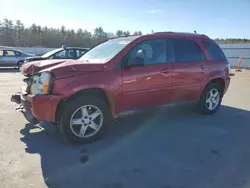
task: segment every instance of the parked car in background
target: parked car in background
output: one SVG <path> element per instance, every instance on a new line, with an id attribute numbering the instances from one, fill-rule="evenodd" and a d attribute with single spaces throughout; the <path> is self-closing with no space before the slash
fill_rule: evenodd
<path id="1" fill-rule="evenodd" d="M 80 57 L 89 50 L 88 48 L 74 47 L 62 47 L 48 52 L 40 56 L 29 57 L 24 60 L 22 64 L 19 65 L 18 67 L 20 68 L 22 65 L 23 64 L 26 63 L 33 61 L 41 60 L 52 59 L 78 59 Z"/>
<path id="2" fill-rule="evenodd" d="M 0 45 L 0 67 L 15 67 L 22 63 L 27 57 L 34 57 L 34 55 L 32 54 L 28 54 L 14 48 L 8 47 L 1 47 Z"/>
<path id="3" fill-rule="evenodd" d="M 145 35 L 124 37 L 112 39 L 98 45 L 90 50 L 78 60 L 74 61 L 66 61 L 48 60 L 25 65 L 20 69 L 23 74 L 27 76 L 21 95 L 13 95 L 12 100 L 22 104 L 25 118 L 32 123 L 37 123 L 40 121 L 53 122 L 58 125 L 62 134 L 66 139 L 75 144 L 81 144 L 94 141 L 98 138 L 106 131 L 111 119 L 123 111 L 174 103 L 191 102 L 195 102 L 199 111 L 205 114 L 213 114 L 219 109 L 222 99 L 228 88 L 230 82 L 229 69 L 229 64 L 224 54 L 220 48 L 215 42 L 205 35 L 184 33 L 164 32 Z"/>

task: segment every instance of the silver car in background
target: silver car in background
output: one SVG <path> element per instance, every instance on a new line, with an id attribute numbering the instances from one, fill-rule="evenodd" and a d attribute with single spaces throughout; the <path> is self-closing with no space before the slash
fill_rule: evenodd
<path id="1" fill-rule="evenodd" d="M 35 56 L 31 54 L 27 54 L 19 50 L 17 50 L 14 48 L 8 47 L 4 47 L 0 46 L 0 67 L 19 67 L 19 64 L 22 64 L 24 60 L 28 57 L 32 57 Z"/>
<path id="2" fill-rule="evenodd" d="M 79 58 L 89 50 L 89 48 L 75 47 L 68 47 L 64 46 L 61 48 L 55 49 L 44 54 L 40 56 L 35 56 L 26 58 L 24 62 L 24 63 L 28 63 L 28 62 L 41 60 L 52 59 L 71 59 L 75 60 Z M 19 65 L 18 67 L 20 68 Z"/>

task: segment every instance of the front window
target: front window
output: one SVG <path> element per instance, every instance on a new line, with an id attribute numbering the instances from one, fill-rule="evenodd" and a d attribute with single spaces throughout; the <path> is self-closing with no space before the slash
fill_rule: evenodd
<path id="1" fill-rule="evenodd" d="M 76 50 L 76 55 L 78 58 L 84 54 L 85 54 L 87 50 Z"/>
<path id="2" fill-rule="evenodd" d="M 140 36 L 135 36 L 131 37 L 124 37 L 120 38 L 112 39 L 100 44 L 84 54 L 80 59 L 80 60 L 84 60 L 89 62 L 90 63 L 105 63 L 111 59 L 118 53 L 128 44 Z"/>
<path id="3" fill-rule="evenodd" d="M 76 51 L 73 49 L 69 50 L 68 49 L 68 54 L 67 58 L 70 59 L 75 59 L 76 57 Z"/>
<path id="4" fill-rule="evenodd" d="M 128 55 L 128 59 L 134 59 L 138 57 L 142 58 L 144 61 L 144 65 L 150 65 L 163 64 L 167 63 L 167 59 L 166 40 L 164 39 L 150 39 L 152 40 L 148 40 L 141 43 L 134 48 L 133 49 Z"/>

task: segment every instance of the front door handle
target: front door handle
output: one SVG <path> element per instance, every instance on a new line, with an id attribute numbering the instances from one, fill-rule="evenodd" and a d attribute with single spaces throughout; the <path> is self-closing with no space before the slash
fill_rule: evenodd
<path id="1" fill-rule="evenodd" d="M 169 70 L 167 69 L 163 69 L 160 74 L 165 77 L 166 76 L 168 76 Z"/>
<path id="2" fill-rule="evenodd" d="M 168 73 L 170 71 L 168 69 L 164 69 L 160 72 L 163 74 Z"/>
<path id="3" fill-rule="evenodd" d="M 202 63 L 200 66 L 201 69 L 204 69 L 204 65 Z"/>

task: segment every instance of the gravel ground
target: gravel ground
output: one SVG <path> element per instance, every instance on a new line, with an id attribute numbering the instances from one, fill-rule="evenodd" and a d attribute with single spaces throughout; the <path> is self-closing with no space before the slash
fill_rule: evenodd
<path id="1" fill-rule="evenodd" d="M 18 187 L 25 188 L 33 187 L 38 188 L 42 187 L 63 188 L 73 187 L 108 188 L 227 188 L 235 187 L 244 188 L 250 187 L 250 135 L 250 71 L 235 73 L 228 91 L 223 100 L 223 105 L 217 113 L 211 116 L 206 116 L 196 113 L 193 105 L 165 107 L 156 107 L 149 110 L 145 110 L 118 118 L 110 129 L 109 133 L 101 140 L 84 146 L 73 146 L 66 143 L 53 125 L 43 123 L 39 126 L 31 126 L 24 118 L 21 113 L 14 111 L 15 104 L 10 102 L 10 95 L 14 92 L 18 91 L 22 84 L 21 75 L 17 72 L 13 73 L 7 70 L 0 72 L 0 104 L 1 108 L 0 121 L 0 188 L 14 188 Z"/>

